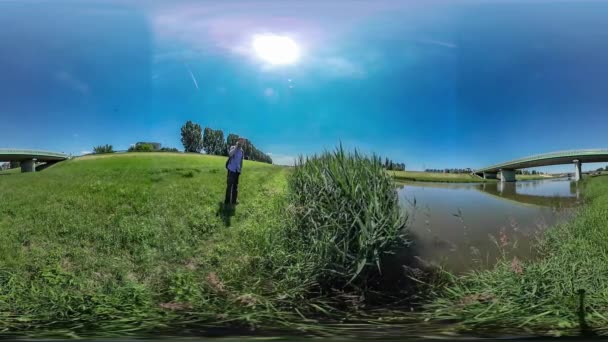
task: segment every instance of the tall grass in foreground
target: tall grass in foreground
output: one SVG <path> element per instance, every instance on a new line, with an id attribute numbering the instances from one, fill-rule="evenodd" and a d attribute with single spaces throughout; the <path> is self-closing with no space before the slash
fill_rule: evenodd
<path id="1" fill-rule="evenodd" d="M 518 333 L 529 330 L 555 335 L 594 331 L 598 334 L 608 334 L 608 177 L 598 177 L 585 181 L 585 193 L 586 201 L 573 220 L 548 230 L 538 245 L 539 259 L 527 262 L 504 258 L 494 269 L 474 272 L 461 277 L 452 276 L 450 281 L 437 294 L 437 298 L 426 307 L 429 320 L 459 320 L 462 329 L 509 329 Z"/>
<path id="2" fill-rule="evenodd" d="M 313 255 L 317 257 L 319 270 L 318 281 L 322 288 L 347 288 L 364 292 L 370 285 L 370 281 L 382 272 L 381 260 L 384 255 L 408 243 L 405 238 L 406 219 L 398 204 L 398 198 L 392 177 L 383 169 L 381 161 L 375 157 L 368 157 L 356 152 L 347 154 L 341 146 L 333 152 L 326 152 L 320 155 L 307 158 L 300 157 L 289 180 L 288 187 L 288 195 L 294 220 L 294 239 L 300 242 Z"/>

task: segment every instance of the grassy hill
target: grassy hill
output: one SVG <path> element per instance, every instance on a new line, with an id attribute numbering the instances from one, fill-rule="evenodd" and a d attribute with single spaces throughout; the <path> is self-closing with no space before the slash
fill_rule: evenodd
<path id="1" fill-rule="evenodd" d="M 183 316 L 193 316 L 202 321 L 234 321 L 256 323 L 268 310 L 259 310 L 276 298 L 289 299 L 304 283 L 287 265 L 290 257 L 272 246 L 284 238 L 280 233 L 280 210 L 286 183 L 286 168 L 246 160 L 240 182 L 239 205 L 231 215 L 221 211 L 226 181 L 225 158 L 194 154 L 160 153 L 128 153 L 82 157 L 60 163 L 40 173 L 6 174 L 0 177 L 0 330 L 46 329 L 67 324 L 81 326 L 82 330 L 108 329 L 120 334 L 122 329 L 155 327 Z"/>

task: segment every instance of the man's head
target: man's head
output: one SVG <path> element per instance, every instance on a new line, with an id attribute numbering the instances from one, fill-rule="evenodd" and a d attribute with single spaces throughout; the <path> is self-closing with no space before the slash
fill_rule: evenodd
<path id="1" fill-rule="evenodd" d="M 236 143 L 237 146 L 239 147 L 243 147 L 245 143 L 245 139 L 243 138 L 239 138 Z"/>

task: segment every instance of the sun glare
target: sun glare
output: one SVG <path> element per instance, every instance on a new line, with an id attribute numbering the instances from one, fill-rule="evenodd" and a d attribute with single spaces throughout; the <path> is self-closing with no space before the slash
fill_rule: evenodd
<path id="1" fill-rule="evenodd" d="M 297 44 L 289 37 L 277 35 L 257 35 L 253 37 L 253 47 L 258 57 L 267 62 L 275 65 L 294 64 L 298 59 L 300 54 L 300 50 Z"/>

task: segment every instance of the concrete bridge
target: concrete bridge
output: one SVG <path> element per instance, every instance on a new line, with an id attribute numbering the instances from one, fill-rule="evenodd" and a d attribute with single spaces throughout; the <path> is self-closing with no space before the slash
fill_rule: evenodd
<path id="1" fill-rule="evenodd" d="M 584 150 L 577 150 L 554 152 L 536 155 L 506 162 L 475 170 L 474 173 L 486 179 L 493 179 L 500 178 L 502 182 L 515 181 L 515 170 L 533 167 L 567 164 L 573 164 L 575 168 L 574 177 L 577 181 L 581 179 L 581 167 L 582 163 L 608 162 L 608 149 L 588 149 Z"/>
<path id="2" fill-rule="evenodd" d="M 36 172 L 36 162 L 45 162 L 49 164 L 55 163 L 67 159 L 68 155 L 61 153 L 47 151 L 35 150 L 13 149 L 0 149 L 0 161 L 19 161 L 21 165 L 21 172 Z"/>

